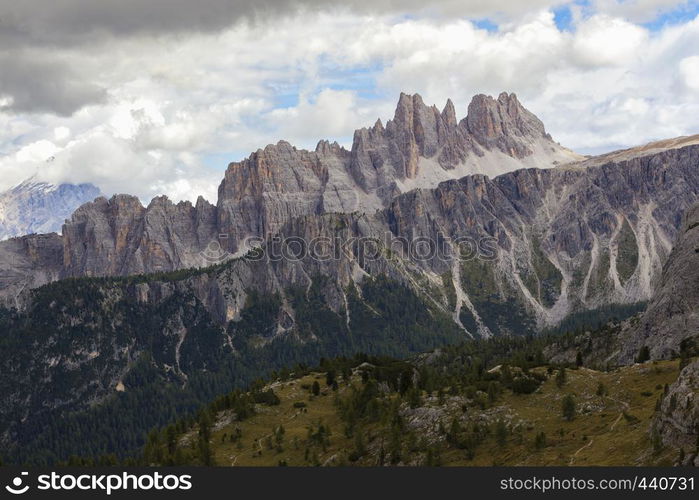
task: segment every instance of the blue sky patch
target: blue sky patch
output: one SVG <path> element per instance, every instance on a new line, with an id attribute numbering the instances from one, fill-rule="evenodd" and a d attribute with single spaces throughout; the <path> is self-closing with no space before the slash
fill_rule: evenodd
<path id="1" fill-rule="evenodd" d="M 672 10 L 664 12 L 651 22 L 643 23 L 645 27 L 652 31 L 659 31 L 665 27 L 683 23 L 693 20 L 699 15 L 699 2 L 695 1 L 690 1 Z"/>
<path id="2" fill-rule="evenodd" d="M 480 29 L 486 30 L 490 32 L 496 32 L 498 29 L 498 25 L 489 19 L 485 18 L 486 19 L 481 19 L 472 21 L 474 25 Z"/>
<path id="3" fill-rule="evenodd" d="M 569 5 L 566 5 L 553 9 L 554 21 L 559 30 L 563 31 L 567 31 L 571 30 L 572 20 L 572 13 Z"/>

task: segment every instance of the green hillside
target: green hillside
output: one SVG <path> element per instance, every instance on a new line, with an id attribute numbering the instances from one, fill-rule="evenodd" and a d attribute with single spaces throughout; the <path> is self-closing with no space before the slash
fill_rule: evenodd
<path id="1" fill-rule="evenodd" d="M 453 347 L 406 362 L 388 359 L 360 358 L 325 361 L 322 368 L 275 381 L 246 396 L 250 404 L 241 415 L 220 400 L 194 419 L 151 434 L 142 460 L 148 464 L 214 464 L 222 466 L 440 465 L 451 466 L 529 465 L 673 465 L 679 451 L 662 447 L 648 431 L 659 398 L 678 375 L 678 361 L 645 363 L 604 372 L 581 367 L 552 367 L 537 359 L 536 347 L 519 350 L 520 346 L 498 341 L 474 346 Z"/>

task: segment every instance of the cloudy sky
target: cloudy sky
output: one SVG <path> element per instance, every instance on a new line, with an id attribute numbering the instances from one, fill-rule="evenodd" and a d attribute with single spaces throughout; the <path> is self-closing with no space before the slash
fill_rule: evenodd
<path id="1" fill-rule="evenodd" d="M 106 193 L 125 192 L 139 195 L 144 203 L 161 192 L 176 200 L 205 196 L 213 201 L 225 165 L 282 138 L 300 147 L 312 147 L 323 137 L 351 145 L 352 130 L 392 116 L 399 92 L 420 93 L 427 102 L 441 106 L 451 96 L 461 118 L 473 94 L 515 91 L 524 105 L 539 116 L 557 141 L 582 153 L 597 153 L 668 137 L 699 133 L 699 2 L 671 0 L 527 0 L 401 0 L 259 0 L 246 2 L 231 0 L 0 0 L 0 189 L 7 188 L 34 174 L 51 182 L 93 182 Z"/>

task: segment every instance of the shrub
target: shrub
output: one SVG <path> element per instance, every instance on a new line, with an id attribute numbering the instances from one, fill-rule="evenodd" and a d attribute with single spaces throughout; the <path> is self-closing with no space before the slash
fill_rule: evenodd
<path id="1" fill-rule="evenodd" d="M 557 387 L 563 387 L 565 384 L 567 380 L 567 375 L 565 367 L 561 367 L 558 372 L 555 379 Z"/>
<path id="2" fill-rule="evenodd" d="M 608 392 L 606 386 L 601 382 L 599 382 L 597 387 L 596 394 L 601 397 L 602 397 L 606 396 Z"/>
<path id="3" fill-rule="evenodd" d="M 530 394 L 536 391 L 539 386 L 541 382 L 535 378 L 529 377 L 517 377 L 512 381 L 511 388 L 514 393 L 519 394 Z"/>
<path id="4" fill-rule="evenodd" d="M 649 360 L 650 360 L 650 351 L 648 346 L 644 345 L 645 346 L 642 346 L 636 358 L 636 362 L 639 363 L 644 363 Z"/>
<path id="5" fill-rule="evenodd" d="M 535 449 L 539 450 L 545 448 L 547 444 L 545 433 L 543 431 L 536 434 L 534 443 Z"/>
<path id="6" fill-rule="evenodd" d="M 274 393 L 272 389 L 269 389 L 266 391 L 257 392 L 253 393 L 253 399 L 256 403 L 261 404 L 265 404 L 270 406 L 279 405 L 280 401 L 279 397 Z"/>

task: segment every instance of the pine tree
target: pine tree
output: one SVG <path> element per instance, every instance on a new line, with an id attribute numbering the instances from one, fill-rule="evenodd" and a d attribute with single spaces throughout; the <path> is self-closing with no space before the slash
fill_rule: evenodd
<path id="1" fill-rule="evenodd" d="M 570 393 L 563 398 L 562 403 L 562 412 L 563 416 L 566 420 L 571 421 L 575 418 L 576 412 L 576 405 L 574 397 Z"/>
<path id="2" fill-rule="evenodd" d="M 498 420 L 495 427 L 495 435 L 497 443 L 500 447 L 504 447 L 507 441 L 508 433 L 507 428 L 505 424 L 502 420 Z"/>
<path id="3" fill-rule="evenodd" d="M 596 394 L 601 397 L 607 396 L 606 395 L 607 393 L 607 389 L 603 382 L 599 382 L 597 387 Z"/>
<path id="4" fill-rule="evenodd" d="M 637 364 L 638 363 L 644 363 L 649 360 L 650 360 L 650 351 L 648 346 L 644 345 L 645 346 L 642 346 L 636 359 Z"/>
<path id="5" fill-rule="evenodd" d="M 174 455 L 177 447 L 177 428 L 173 425 L 169 425 L 166 430 L 166 438 L 168 453 L 170 456 Z"/>
<path id="6" fill-rule="evenodd" d="M 561 367 L 558 372 L 555 379 L 556 385 L 560 388 L 564 386 L 567 381 L 567 375 L 565 367 Z"/>
<path id="7" fill-rule="evenodd" d="M 421 390 L 416 387 L 414 387 L 409 390 L 407 395 L 408 403 L 411 408 L 415 408 L 420 407 L 422 403 Z"/>
<path id="8" fill-rule="evenodd" d="M 494 404 L 496 402 L 498 394 L 498 387 L 496 383 L 497 382 L 491 381 L 488 386 L 487 392 L 488 396 L 488 401 L 490 404 Z"/>
<path id="9" fill-rule="evenodd" d="M 357 430 L 355 436 L 355 441 L 354 446 L 355 444 L 354 456 L 358 459 L 366 453 L 366 448 L 364 442 L 363 433 L 361 430 Z"/>
<path id="10" fill-rule="evenodd" d="M 542 449 L 547 446 L 546 445 L 546 438 L 545 434 L 542 430 L 541 432 L 537 433 L 535 437 L 535 448 L 538 450 Z"/>
<path id="11" fill-rule="evenodd" d="M 199 436 L 198 445 L 199 457 L 203 465 L 210 466 L 214 466 L 214 459 L 210 444 L 212 420 L 209 411 L 207 410 L 201 413 L 199 420 Z"/>

